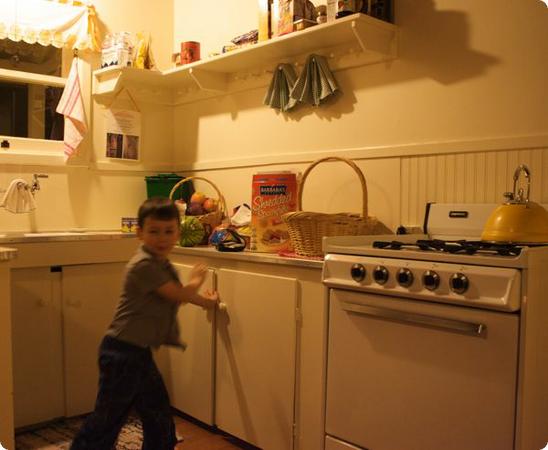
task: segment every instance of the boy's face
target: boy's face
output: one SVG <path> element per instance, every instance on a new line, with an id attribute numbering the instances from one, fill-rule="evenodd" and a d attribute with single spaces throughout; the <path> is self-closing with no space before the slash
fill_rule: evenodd
<path id="1" fill-rule="evenodd" d="M 170 252 L 179 239 L 180 231 L 179 225 L 176 219 L 168 220 L 159 220 L 148 216 L 144 221 L 142 228 L 138 227 L 137 232 L 138 237 L 148 249 L 150 251 L 156 256 L 163 259 L 168 257 Z"/>

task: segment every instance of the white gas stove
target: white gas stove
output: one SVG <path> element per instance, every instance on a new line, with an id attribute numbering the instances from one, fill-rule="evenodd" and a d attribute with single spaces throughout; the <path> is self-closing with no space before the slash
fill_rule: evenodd
<path id="1" fill-rule="evenodd" d="M 353 449 L 382 450 L 436 450 L 441 448 L 459 450 L 540 450 L 548 441 L 548 271 L 548 246 L 531 246 L 501 243 L 492 244 L 479 241 L 483 224 L 496 205 L 432 204 L 427 209 L 424 234 L 324 238 L 326 254 L 322 281 L 329 288 L 330 310 L 326 413 L 326 450 Z"/>

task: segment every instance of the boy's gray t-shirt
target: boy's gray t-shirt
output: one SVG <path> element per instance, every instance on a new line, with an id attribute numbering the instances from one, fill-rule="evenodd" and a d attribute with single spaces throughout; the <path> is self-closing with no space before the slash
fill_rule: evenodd
<path id="1" fill-rule="evenodd" d="M 168 260 L 160 260 L 142 246 L 127 264 L 124 283 L 119 303 L 112 322 L 107 331 L 107 335 L 141 347 L 157 347 L 164 344 L 184 347 L 179 338 L 179 329 L 177 321 L 178 304 L 168 300 L 156 293 L 156 289 L 170 281 L 180 282 L 177 272 Z"/>

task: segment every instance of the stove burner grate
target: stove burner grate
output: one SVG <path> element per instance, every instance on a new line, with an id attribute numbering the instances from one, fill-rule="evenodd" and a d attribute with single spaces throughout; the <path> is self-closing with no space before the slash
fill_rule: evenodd
<path id="1" fill-rule="evenodd" d="M 518 256 L 521 252 L 523 245 L 511 243 L 496 243 L 481 241 L 469 241 L 465 240 L 449 241 L 435 239 L 430 240 L 418 240 L 413 243 L 405 243 L 398 241 L 374 241 L 372 245 L 375 248 L 395 250 L 400 250 L 405 248 L 418 249 L 425 251 L 444 252 L 454 254 L 465 254 L 469 255 L 478 254 L 492 254 L 502 256 Z"/>

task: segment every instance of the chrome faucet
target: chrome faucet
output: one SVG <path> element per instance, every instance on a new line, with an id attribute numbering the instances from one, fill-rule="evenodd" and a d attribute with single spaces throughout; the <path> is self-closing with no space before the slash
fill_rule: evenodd
<path id="1" fill-rule="evenodd" d="M 34 195 L 35 192 L 41 189 L 39 178 L 48 178 L 50 177 L 46 174 L 35 174 L 37 173 L 33 174 L 33 181 L 30 189 L 32 194 Z"/>

